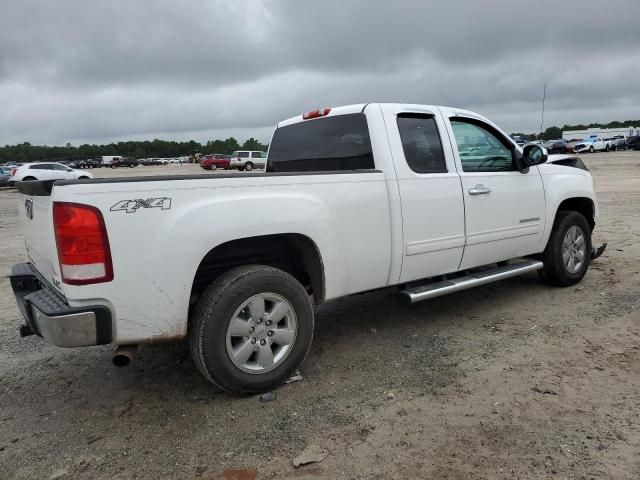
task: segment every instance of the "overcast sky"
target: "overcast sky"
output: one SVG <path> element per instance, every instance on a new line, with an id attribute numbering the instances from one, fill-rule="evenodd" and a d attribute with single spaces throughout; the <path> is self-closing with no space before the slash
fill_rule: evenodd
<path id="1" fill-rule="evenodd" d="M 421 1 L 324 0 L 320 1 L 113 0 L 4 1 L 0 13 L 0 141 L 2 145 L 28 141 L 34 144 L 101 143 L 126 139 L 192 139 L 203 141 L 233 135 L 243 140 L 251 136 L 267 142 L 276 121 L 319 107 L 364 102 L 402 102 L 450 105 L 472 109 L 490 117 L 508 131 L 538 131 L 543 83 L 547 82 L 545 126 L 640 118 L 640 0 L 576 1 L 487 0 Z"/>

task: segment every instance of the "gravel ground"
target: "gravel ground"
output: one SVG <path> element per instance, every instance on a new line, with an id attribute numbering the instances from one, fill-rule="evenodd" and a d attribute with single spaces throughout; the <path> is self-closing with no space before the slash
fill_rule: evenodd
<path id="1" fill-rule="evenodd" d="M 301 372 L 304 380 L 280 387 L 275 401 L 262 403 L 256 397 L 238 398 L 216 392 L 196 371 L 185 344 L 142 347 L 133 366 L 121 370 L 111 365 L 111 348 L 57 349 L 34 337 L 20 339 L 17 330 L 20 320 L 5 274 L 13 263 L 25 260 L 14 190 L 0 192 L 0 478 L 51 478 L 122 479 L 141 478 L 219 478 L 224 469 L 257 468 L 259 479 L 302 478 L 398 479 L 403 478 L 517 478 L 636 479 L 640 477 L 640 299 L 640 152 L 584 155 L 595 176 L 601 211 L 594 242 L 609 241 L 609 247 L 578 286 L 564 289 L 547 288 L 534 274 L 409 306 L 402 305 L 391 289 L 333 301 L 318 308 L 316 338 Z M 117 170 L 93 170 L 99 176 L 197 172 L 196 166 L 167 166 Z M 312 443 L 328 451 L 325 461 L 294 469 L 291 460 Z"/>

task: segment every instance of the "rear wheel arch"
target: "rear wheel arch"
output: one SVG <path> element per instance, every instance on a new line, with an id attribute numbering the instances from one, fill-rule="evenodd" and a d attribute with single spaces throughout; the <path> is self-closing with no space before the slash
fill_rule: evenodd
<path id="1" fill-rule="evenodd" d="M 289 233 L 240 238 L 228 241 L 213 248 L 202 258 L 195 272 L 191 292 L 191 303 L 195 302 L 200 295 L 213 281 L 226 272 L 239 266 L 260 264 L 275 267 L 288 273 L 301 283 L 314 298 L 315 304 L 323 303 L 325 296 L 325 280 L 323 263 L 320 252 L 315 242 L 306 235 Z"/>

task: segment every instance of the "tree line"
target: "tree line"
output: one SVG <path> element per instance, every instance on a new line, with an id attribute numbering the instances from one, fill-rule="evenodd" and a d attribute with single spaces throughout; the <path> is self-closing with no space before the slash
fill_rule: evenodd
<path id="1" fill-rule="evenodd" d="M 169 141 L 155 139 L 151 141 L 129 141 L 98 145 L 85 144 L 78 146 L 73 146 L 69 143 L 63 146 L 32 145 L 28 142 L 0 147 L 0 164 L 11 160 L 22 163 L 37 161 L 59 161 L 98 158 L 104 155 L 118 155 L 126 157 L 143 158 L 169 158 L 183 156 L 188 156 L 194 153 L 208 154 L 213 153 L 231 154 L 234 150 L 259 150 L 266 151 L 268 146 L 261 143 L 254 138 L 250 138 L 241 144 L 232 136 L 224 140 L 211 140 L 203 144 L 192 140 L 183 142 Z M 545 131 L 538 134 L 513 133 L 527 140 L 545 140 L 561 138 L 563 130 L 585 130 L 589 128 L 620 128 L 634 126 L 640 126 L 640 120 L 628 120 L 626 121 L 614 121 L 607 123 L 599 123 L 557 126 L 548 127 Z"/>
<path id="2" fill-rule="evenodd" d="M 99 145 L 84 144 L 79 146 L 72 146 L 69 142 L 64 146 L 55 146 L 33 145 L 28 142 L 0 147 L 0 164 L 11 160 L 21 163 L 37 161 L 69 161 L 83 159 L 98 158 L 104 155 L 119 155 L 124 157 L 145 158 L 168 158 L 186 156 L 196 153 L 208 154 L 213 153 L 231 154 L 234 150 L 259 150 L 266 151 L 268 147 L 252 137 L 241 144 L 232 136 L 224 140 L 211 140 L 203 144 L 193 140 L 182 142 L 160 140 L 156 139 L 151 141 L 128 141 Z"/>
<path id="3" fill-rule="evenodd" d="M 640 120 L 627 120 L 625 121 L 614 121 L 607 123 L 591 123 L 587 125 L 583 124 L 573 125 L 565 125 L 561 127 L 554 126 L 546 128 L 543 132 L 536 134 L 514 133 L 513 136 L 517 135 L 527 140 L 550 140 L 562 138 L 562 132 L 568 130 L 585 130 L 589 128 L 615 128 L 636 127 L 640 127 Z"/>

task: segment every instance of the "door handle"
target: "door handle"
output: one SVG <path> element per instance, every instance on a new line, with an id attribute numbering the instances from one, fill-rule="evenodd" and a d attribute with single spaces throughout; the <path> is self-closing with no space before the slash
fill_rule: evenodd
<path id="1" fill-rule="evenodd" d="M 485 195 L 491 193 L 491 189 L 481 184 L 479 184 L 474 187 L 469 189 L 468 191 L 470 195 Z"/>

